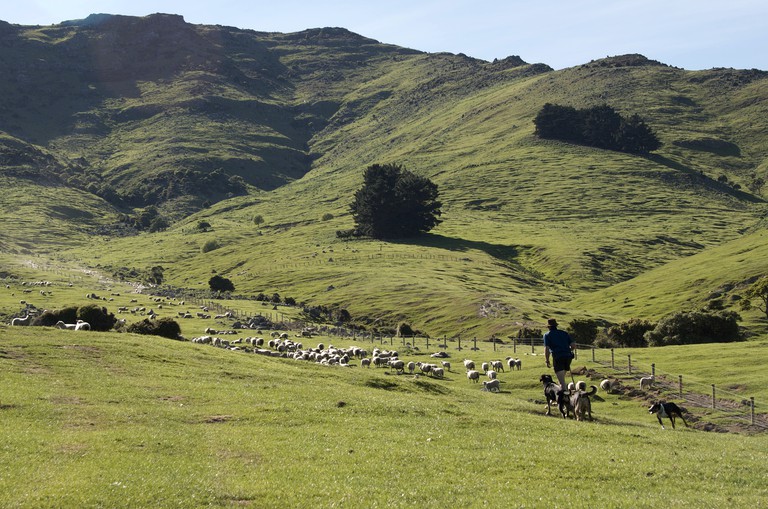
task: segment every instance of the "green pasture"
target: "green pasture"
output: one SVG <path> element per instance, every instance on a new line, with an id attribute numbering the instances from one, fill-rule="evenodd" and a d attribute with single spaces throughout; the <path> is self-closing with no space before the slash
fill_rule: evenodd
<path id="1" fill-rule="evenodd" d="M 600 507 L 655 507 L 662 491 L 668 507 L 759 507 L 766 496 L 766 436 L 702 432 L 696 427 L 661 430 L 643 402 L 601 392 L 593 399 L 594 422 L 579 422 L 546 416 L 538 376 L 546 371 L 541 357 L 523 356 L 523 370 L 500 373 L 501 392 L 488 394 L 465 378 L 460 356 L 451 354 L 453 368 L 444 379 L 396 374 L 384 368 L 332 367 L 224 350 L 205 345 L 117 333 L 78 333 L 47 328 L 0 327 L 0 411 L 3 416 L 0 488 L 0 505 L 7 507 L 360 507 L 411 507 L 507 507 L 572 506 L 574 499 Z M 407 360 L 427 359 L 427 351 L 400 353 Z M 493 358 L 493 351 L 471 352 L 476 362 Z M 715 363 L 719 353 L 702 348 L 700 357 Z M 691 363 L 704 379 L 714 368 Z"/>

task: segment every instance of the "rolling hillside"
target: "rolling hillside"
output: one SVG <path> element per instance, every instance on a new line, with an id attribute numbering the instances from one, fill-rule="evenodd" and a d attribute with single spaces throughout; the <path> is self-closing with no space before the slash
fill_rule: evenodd
<path id="1" fill-rule="evenodd" d="M 571 317 L 600 316 L 614 321 L 637 316 L 653 317 L 704 304 L 725 283 L 736 294 L 744 280 L 766 272 L 764 227 L 768 149 L 764 120 L 768 111 L 768 73 L 756 70 L 685 71 L 638 55 L 611 57 L 560 71 L 512 57 L 491 63 L 453 54 L 430 54 L 381 43 L 339 28 L 312 29 L 292 34 L 263 33 L 227 27 L 186 24 L 181 17 L 157 14 L 143 18 L 98 15 L 45 28 L 0 24 L 0 71 L 10 78 L 0 83 L 0 175 L 7 192 L 2 203 L 4 224 L 15 225 L 0 233 L 0 247 L 7 256 L 38 255 L 100 267 L 103 271 L 163 265 L 169 285 L 202 289 L 213 272 L 232 278 L 238 293 L 276 292 L 310 303 L 347 309 L 359 323 L 392 325 L 403 319 L 432 334 L 511 334 L 523 324 L 538 324 L 549 314 Z M 368 164 L 397 162 L 439 184 L 445 222 L 422 238 L 393 242 L 337 240 L 334 232 L 354 226 L 347 208 Z M 623 114 L 639 113 L 657 133 L 664 146 L 648 158 L 539 139 L 534 135 L 533 117 L 546 102 L 582 107 L 608 103 Z M 130 235 L 114 225 L 148 205 L 156 205 L 171 223 L 166 231 Z M 201 247 L 213 239 L 222 247 L 203 254 Z M 205 232 L 195 227 L 202 220 L 213 226 Z M 746 313 L 745 320 L 755 323 L 760 316 Z"/>

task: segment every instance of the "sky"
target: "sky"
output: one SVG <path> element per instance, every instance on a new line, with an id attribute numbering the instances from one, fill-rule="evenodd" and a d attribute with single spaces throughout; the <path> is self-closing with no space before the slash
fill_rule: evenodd
<path id="1" fill-rule="evenodd" d="M 385 0 L 218 0 L 205 2 L 190 0 L 0 0 L 0 20 L 22 25 L 47 25 L 85 17 L 92 13 L 103 13 L 142 16 L 158 12 L 182 15 L 188 23 L 230 26 L 258 31 L 290 33 L 316 27 L 342 27 L 380 42 L 428 52 L 459 53 L 489 61 L 515 55 L 530 63 L 544 63 L 556 69 L 571 67 L 609 56 L 637 53 L 672 66 L 695 70 L 723 67 L 768 70 L 768 0 Z"/>

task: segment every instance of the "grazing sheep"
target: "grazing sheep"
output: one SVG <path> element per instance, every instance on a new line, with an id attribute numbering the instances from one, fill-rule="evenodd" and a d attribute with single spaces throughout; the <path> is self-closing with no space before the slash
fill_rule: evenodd
<path id="1" fill-rule="evenodd" d="M 491 361 L 491 368 L 496 371 L 499 372 L 499 371 L 503 372 L 504 371 L 503 362 L 499 360 L 495 360 Z"/>
<path id="2" fill-rule="evenodd" d="M 650 376 L 648 377 L 644 377 L 640 379 L 640 389 L 642 390 L 646 390 L 650 389 L 654 381 L 654 376 Z"/>
<path id="3" fill-rule="evenodd" d="M 490 371 L 486 372 L 487 377 L 491 380 L 495 380 L 497 377 L 497 372 L 493 370 L 488 370 Z"/>
<path id="4" fill-rule="evenodd" d="M 510 370 L 521 370 L 521 368 L 522 364 L 520 359 L 509 357 L 507 357 L 506 359 Z"/>
<path id="5" fill-rule="evenodd" d="M 415 362 L 411 361 L 412 362 L 408 362 L 407 367 L 409 371 L 409 373 L 413 374 L 415 370 L 416 364 Z"/>
<path id="6" fill-rule="evenodd" d="M 474 361 L 467 359 L 466 358 L 463 362 L 466 370 L 473 370 L 475 369 L 475 365 Z"/>
<path id="7" fill-rule="evenodd" d="M 87 322 L 80 320 L 79 319 L 75 325 L 75 330 L 91 330 L 91 325 Z"/>
<path id="8" fill-rule="evenodd" d="M 432 370 L 433 375 L 441 378 L 444 377 L 444 368 L 440 367 L 433 367 Z"/>
<path id="9" fill-rule="evenodd" d="M 26 326 L 30 324 L 31 320 L 31 315 L 28 314 L 24 317 L 17 317 L 12 319 L 11 321 L 11 325 L 14 326 Z"/>
<path id="10" fill-rule="evenodd" d="M 433 366 L 431 364 L 427 363 L 418 363 L 418 365 L 423 374 L 431 374 L 433 370 Z"/>
<path id="11" fill-rule="evenodd" d="M 484 361 L 481 365 L 481 369 L 482 369 L 484 373 L 487 373 L 489 369 L 489 363 L 485 362 Z"/>
<path id="12" fill-rule="evenodd" d="M 443 368 L 449 371 L 451 370 L 451 366 L 450 362 L 446 361 L 441 361 Z"/>
<path id="13" fill-rule="evenodd" d="M 614 383 L 612 380 L 608 379 L 603 379 L 600 383 L 600 389 L 604 391 L 609 393 L 613 391 L 614 387 Z"/>
<path id="14" fill-rule="evenodd" d="M 364 358 L 360 360 L 361 367 L 365 367 L 370 368 L 371 360 L 370 358 Z"/>
<path id="15" fill-rule="evenodd" d="M 389 365 L 396 370 L 396 373 L 400 374 L 404 373 L 405 367 L 405 362 L 402 360 L 390 360 Z"/>
<path id="16" fill-rule="evenodd" d="M 493 380 L 487 381 L 483 381 L 483 390 L 488 391 L 493 391 L 500 392 L 500 382 L 497 378 Z"/>
<path id="17" fill-rule="evenodd" d="M 64 330 L 75 330 L 76 328 L 76 324 L 68 324 L 62 321 L 58 321 L 54 326 L 56 328 Z"/>
<path id="18" fill-rule="evenodd" d="M 479 378 L 479 372 L 475 370 L 468 370 L 467 373 L 467 377 L 469 381 L 478 382 Z"/>

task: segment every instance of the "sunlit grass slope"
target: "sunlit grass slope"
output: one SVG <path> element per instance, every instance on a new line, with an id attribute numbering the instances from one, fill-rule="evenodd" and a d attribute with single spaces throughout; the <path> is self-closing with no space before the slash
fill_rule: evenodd
<path id="1" fill-rule="evenodd" d="M 601 507 L 656 507 L 662 491 L 667 507 L 707 506 L 758 507 L 766 497 L 766 437 L 708 433 L 684 428 L 662 431 L 642 404 L 607 395 L 592 403 L 596 422 L 580 422 L 545 416 L 538 381 L 541 366 L 525 365 L 523 371 L 501 374 L 502 392 L 488 394 L 466 380 L 462 372 L 452 371 L 443 380 L 392 374 L 383 369 L 341 369 L 240 353 L 157 338 L 95 333 L 81 335 L 49 329 L 5 328 L 0 331 L 0 362 L 4 376 L 0 389 L 2 431 L 0 505 L 19 507 L 174 507 L 283 506 L 300 507 L 413 507 L 497 507 L 538 505 L 567 506 L 575 500 Z M 555 471 L 575 472 L 577 483 L 551 483 Z"/>

